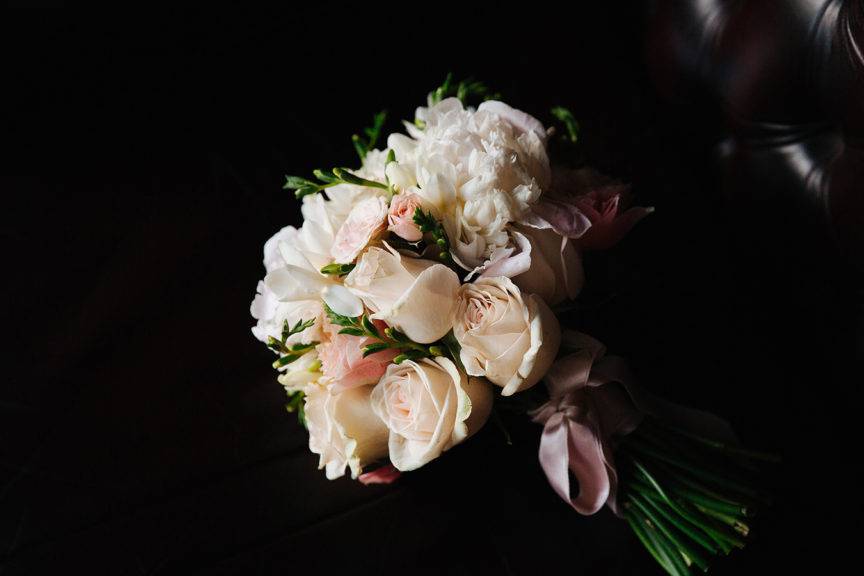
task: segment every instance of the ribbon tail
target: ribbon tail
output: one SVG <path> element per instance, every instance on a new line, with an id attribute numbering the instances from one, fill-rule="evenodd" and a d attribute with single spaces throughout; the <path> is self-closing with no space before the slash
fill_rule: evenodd
<path id="1" fill-rule="evenodd" d="M 610 493 L 610 481 L 601 443 L 594 431 L 589 427 L 556 414 L 547 421 L 541 438 L 539 454 L 540 463 L 551 486 L 559 496 L 581 514 L 588 515 L 596 513 L 606 502 Z M 578 495 L 574 498 L 570 495 L 570 472 L 577 480 L 579 489 Z"/>

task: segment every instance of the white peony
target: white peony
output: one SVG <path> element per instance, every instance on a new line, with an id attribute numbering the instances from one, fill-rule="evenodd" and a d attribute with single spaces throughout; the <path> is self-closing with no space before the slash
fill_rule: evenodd
<path id="1" fill-rule="evenodd" d="M 465 109 L 457 98 L 448 98 L 433 106 L 418 109 L 416 117 L 426 123 L 423 130 L 408 126 L 410 137 L 394 133 L 388 139 L 388 145 L 395 153 L 399 167 L 387 168 L 388 174 L 404 188 L 409 188 L 434 208 L 435 216 L 441 219 L 451 242 L 451 249 L 457 262 L 468 270 L 482 265 L 496 250 L 506 246 L 508 239 L 506 227 L 509 222 L 529 222 L 533 218 L 529 207 L 537 202 L 543 189 L 548 186 L 551 178 L 545 147 L 545 133 L 539 121 L 500 102 L 486 102 L 477 110 Z"/>

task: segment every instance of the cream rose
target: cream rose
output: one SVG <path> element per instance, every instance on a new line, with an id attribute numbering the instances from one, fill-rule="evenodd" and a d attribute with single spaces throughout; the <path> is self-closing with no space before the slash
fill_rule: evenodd
<path id="1" fill-rule="evenodd" d="M 334 479 L 344 475 L 346 466 L 350 468 L 352 478 L 357 478 L 365 465 L 387 456 L 388 430 L 372 409 L 369 401 L 373 386 L 362 386 L 335 393 L 322 386 L 315 385 L 307 388 L 305 400 L 305 414 L 309 435 L 309 449 L 320 456 L 319 469 L 324 468 L 328 479 Z"/>
<path id="2" fill-rule="evenodd" d="M 386 200 L 381 197 L 372 197 L 360 201 L 352 209 L 336 234 L 331 251 L 331 255 L 337 263 L 343 264 L 352 263 L 364 248 L 379 234 L 384 230 L 387 222 L 388 208 Z"/>
<path id="3" fill-rule="evenodd" d="M 524 298 L 520 290 L 509 278 L 500 276 L 479 279 L 473 283 L 460 286 L 458 310 L 453 332 L 461 347 L 460 357 L 469 375 L 484 376 L 496 385 L 503 387 L 502 395 L 507 396 L 535 385 L 549 368 L 557 353 L 560 343 L 560 326 L 555 316 L 541 298 L 531 293 Z"/>
<path id="4" fill-rule="evenodd" d="M 457 369 L 452 361 L 444 357 L 415 361 L 406 360 L 400 364 L 392 364 L 373 390 L 371 397 L 372 408 L 389 430 L 389 453 L 392 464 L 400 471 L 414 470 L 440 456 L 442 452 L 463 441 L 484 425 L 491 411 L 492 399 L 491 387 L 485 379 L 468 377 Z"/>
<path id="5" fill-rule="evenodd" d="M 386 249 L 371 247 L 359 259 L 356 266 L 345 278 L 344 285 L 351 293 L 359 297 L 373 313 L 371 319 L 379 319 L 405 333 L 410 339 L 420 343 L 431 343 L 443 337 L 453 326 L 457 304 L 457 293 L 460 284 L 458 276 L 448 266 L 423 259 L 404 257 L 385 244 Z"/>

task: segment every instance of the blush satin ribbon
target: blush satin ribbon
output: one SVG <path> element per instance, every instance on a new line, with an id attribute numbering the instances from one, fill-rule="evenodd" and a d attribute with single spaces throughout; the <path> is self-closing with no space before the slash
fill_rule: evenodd
<path id="1" fill-rule="evenodd" d="M 539 449 L 539 460 L 550 484 L 557 494 L 582 515 L 595 514 L 606 503 L 616 515 L 621 515 L 616 499 L 617 479 L 613 452 L 616 441 L 635 430 L 647 414 L 696 434 L 737 445 L 737 440 L 728 423 L 712 414 L 672 404 L 638 389 L 622 358 L 605 355 L 605 346 L 589 336 L 577 332 L 565 331 L 561 347 L 571 351 L 556 361 L 544 378 L 550 397 L 547 402 L 529 413 L 534 421 L 544 426 Z M 570 482 L 571 472 L 578 483 L 578 495 L 571 497 Z"/>

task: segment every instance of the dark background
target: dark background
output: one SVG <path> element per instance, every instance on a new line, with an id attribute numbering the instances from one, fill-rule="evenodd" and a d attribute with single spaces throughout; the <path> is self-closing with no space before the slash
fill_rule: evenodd
<path id="1" fill-rule="evenodd" d="M 344 9 L 326 3 L 266 9 L 237 5 L 196 9 L 90 8 L 64 3 L 10 2 L 3 21 L 4 166 L 0 246 L 4 272 L 0 303 L 5 336 L 0 402 L 0 573 L 12 575 L 88 570 L 92 574 L 305 573 L 321 570 L 377 574 L 539 574 L 563 567 L 572 574 L 660 574 L 624 524 L 604 510 L 593 518 L 581 518 L 554 495 L 535 460 L 539 428 L 527 421 L 507 421 L 515 444 L 508 447 L 495 426 L 391 487 L 366 487 L 346 479 L 328 482 L 307 449 L 305 432 L 283 408 L 285 398 L 266 349 L 251 336 L 248 308 L 260 276 L 262 243 L 282 226 L 299 223 L 298 203 L 281 187 L 283 175 L 356 162 L 349 138 L 381 108 L 390 109 L 392 132 L 448 73 L 482 78 L 512 104 L 548 121 L 551 104 L 569 105 L 582 123 L 584 151 L 592 166 L 631 183 L 638 203 L 658 209 L 610 252 L 587 255 L 587 310 L 570 321 L 629 359 L 647 388 L 728 418 L 747 445 L 781 453 L 785 460 L 775 477 L 777 499 L 748 549 L 716 564 L 716 574 L 772 573 L 793 567 L 834 571 L 854 560 L 861 531 L 860 402 L 860 293 L 826 226 L 793 187 L 729 187 L 727 125 L 719 106 L 700 97 L 671 99 L 662 95 L 651 60 L 649 12 L 639 3 L 607 3 L 568 14 L 539 6 L 479 5 Z"/>

